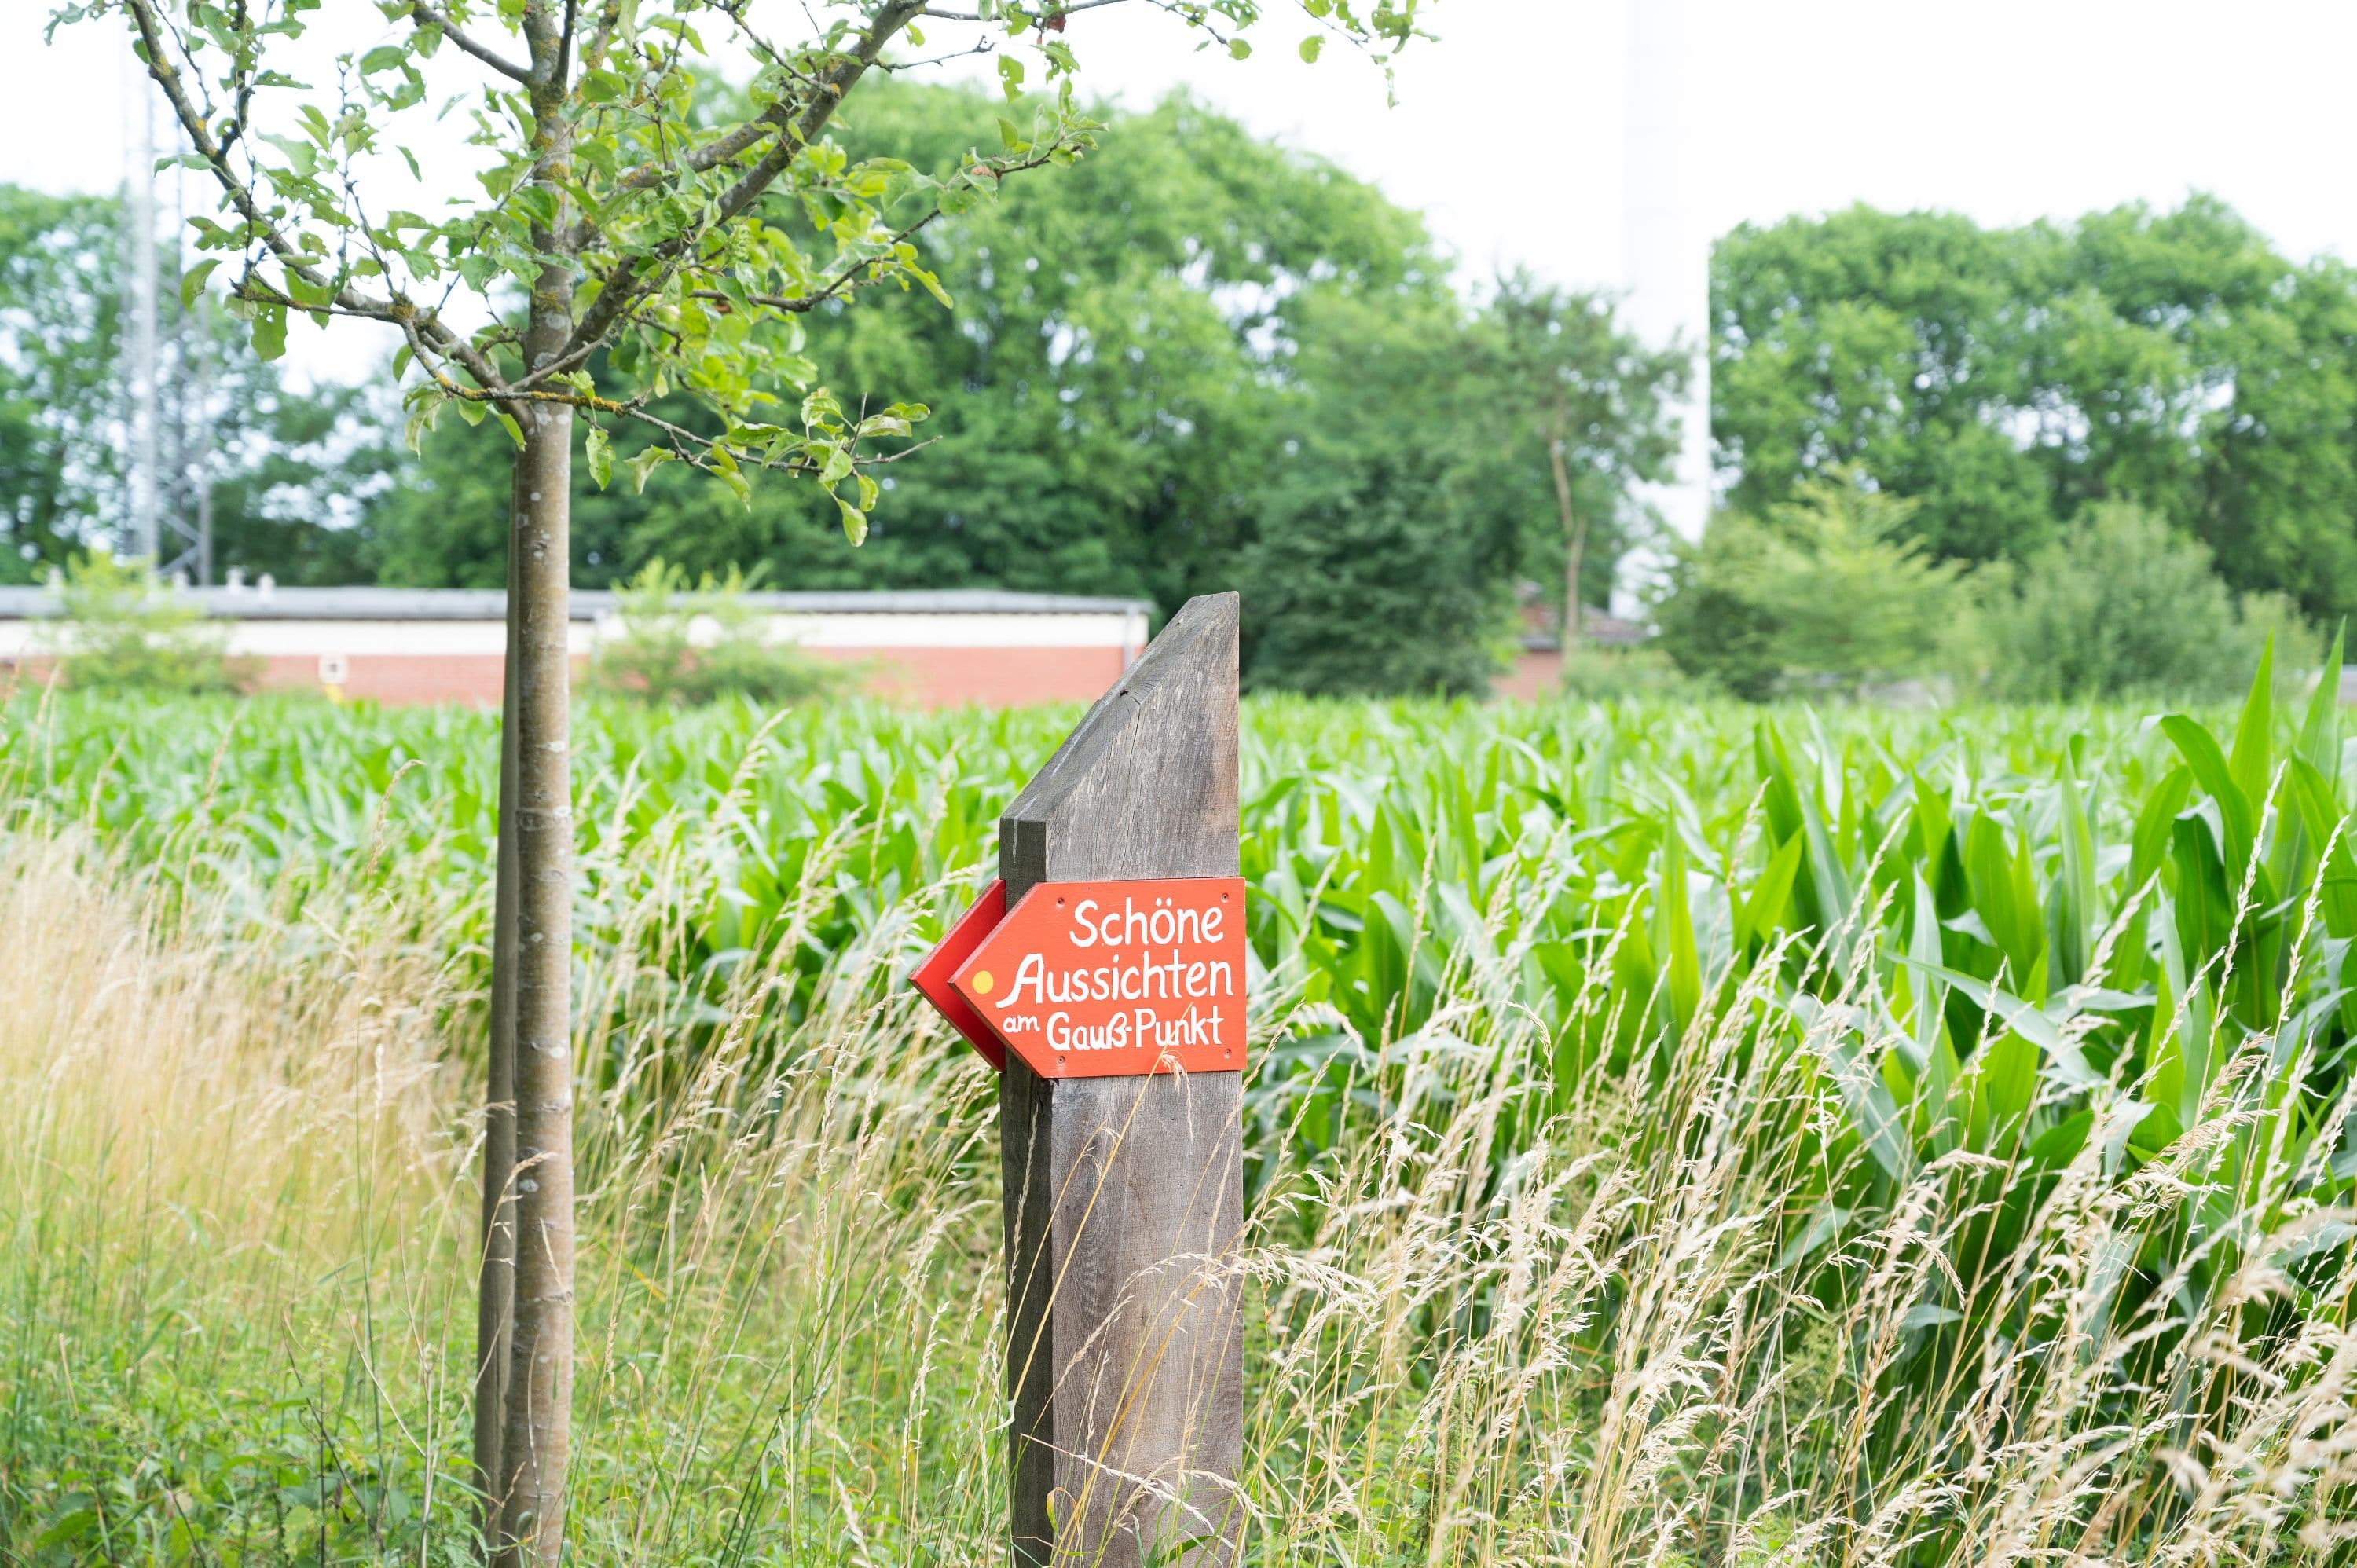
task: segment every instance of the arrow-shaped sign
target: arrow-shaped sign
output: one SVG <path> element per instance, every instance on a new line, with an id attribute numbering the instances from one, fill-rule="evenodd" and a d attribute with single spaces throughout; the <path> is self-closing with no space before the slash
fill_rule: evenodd
<path id="1" fill-rule="evenodd" d="M 996 1070 L 1004 1071 L 1005 1046 L 983 1017 L 950 986 L 950 976 L 959 964 L 975 951 L 1006 915 L 1004 880 L 995 880 L 972 907 L 954 924 L 939 946 L 912 972 L 911 983 Z"/>
<path id="2" fill-rule="evenodd" d="M 1137 1075 L 1160 1071 L 1238 1072 L 1244 1067 L 1245 892 L 1241 877 L 1039 884 L 952 971 L 950 986 L 1035 1071 L 1046 1078 Z"/>

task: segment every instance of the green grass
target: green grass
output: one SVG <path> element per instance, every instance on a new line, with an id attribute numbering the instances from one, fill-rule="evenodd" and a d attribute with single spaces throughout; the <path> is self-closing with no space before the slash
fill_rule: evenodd
<path id="1" fill-rule="evenodd" d="M 2242 713 L 2169 717 L 2104 707 L 1924 714 L 1656 704 L 1541 709 L 1264 701 L 1246 709 L 1243 869 L 1254 888 L 1248 1468 L 1255 1563 L 1664 1562 L 2341 1561 L 2357 1344 L 2350 1330 L 2349 952 L 2357 908 L 2338 715 L 2326 704 L 2277 711 L 2264 686 Z M 442 1561 L 462 1556 L 472 1086 L 490 896 L 493 725 L 468 712 L 17 695 L 0 716 L 0 800 L 9 811 L 0 986 L 39 1002 L 0 1027 L 0 1171 L 15 1230 L 0 1277 L 0 1542 L 26 1560 Z M 584 1251 L 576 1551 L 581 1562 L 992 1562 L 1001 1509 L 995 1103 L 985 1072 L 899 983 L 987 870 L 996 811 L 1075 714 L 920 715 L 850 703 L 795 711 L 585 709 L 578 723 Z"/>

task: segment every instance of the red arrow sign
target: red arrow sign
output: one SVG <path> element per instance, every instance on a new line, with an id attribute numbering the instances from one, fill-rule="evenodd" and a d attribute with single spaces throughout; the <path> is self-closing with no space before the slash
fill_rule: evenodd
<path id="1" fill-rule="evenodd" d="M 952 971 L 977 949 L 1005 917 L 1005 883 L 996 879 L 970 909 L 958 920 L 937 948 L 912 972 L 911 983 L 996 1070 L 1004 1071 L 1005 1047 L 985 1020 L 948 983 Z"/>
<path id="2" fill-rule="evenodd" d="M 950 987 L 1039 1075 L 1049 1078 L 1139 1075 L 1159 1071 L 1241 1071 L 1244 1065 L 1244 884 L 1240 877 L 1039 884 L 951 971 Z"/>

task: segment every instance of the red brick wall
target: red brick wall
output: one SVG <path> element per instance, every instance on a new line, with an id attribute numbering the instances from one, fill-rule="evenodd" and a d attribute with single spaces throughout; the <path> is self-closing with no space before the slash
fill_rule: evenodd
<path id="1" fill-rule="evenodd" d="M 1121 650 L 1109 648 L 967 648 L 830 649 L 811 650 L 812 656 L 858 667 L 861 689 L 879 697 L 926 707 L 963 705 L 1001 706 L 1040 702 L 1094 700 L 1117 681 L 1125 666 Z M 342 695 L 395 703 L 457 702 L 496 706 L 501 695 L 502 660 L 491 655 L 347 656 Z M 264 660 L 258 684 L 270 689 L 319 690 L 318 660 L 306 656 L 280 656 Z M 585 662 L 576 659 L 576 677 Z"/>
<path id="2" fill-rule="evenodd" d="M 1562 655 L 1555 650 L 1519 650 L 1511 670 L 1492 680 L 1492 691 L 1499 698 L 1537 702 L 1556 696 L 1562 679 Z"/>
<path id="3" fill-rule="evenodd" d="M 1125 666 L 1121 650 L 1110 648 L 1001 648 L 972 649 L 811 650 L 815 656 L 860 664 L 866 673 L 862 687 L 875 694 L 927 707 L 974 704 L 996 707 L 1051 701 L 1093 701 L 1119 680 Z"/>
<path id="4" fill-rule="evenodd" d="M 350 656 L 346 659 L 347 679 L 340 691 L 347 698 L 368 698 L 393 703 L 461 702 L 493 707 L 500 702 L 503 659 L 495 655 Z M 265 659 L 258 684 L 267 689 L 320 690 L 319 660 L 310 656 L 277 656 Z"/>

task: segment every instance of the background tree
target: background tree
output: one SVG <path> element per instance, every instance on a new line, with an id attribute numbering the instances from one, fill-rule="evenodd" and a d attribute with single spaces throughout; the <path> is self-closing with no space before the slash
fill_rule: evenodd
<path id="1" fill-rule="evenodd" d="M 639 480 L 662 461 L 688 463 L 743 493 L 751 469 L 814 479 L 856 544 L 880 490 L 873 469 L 908 449 L 920 404 L 849 405 L 816 382 L 799 318 L 879 283 L 944 295 L 913 241 L 935 218 L 975 205 L 1014 172 L 1079 158 L 1094 127 L 1073 105 L 1065 12 L 986 0 L 974 12 L 932 10 L 921 0 L 843 0 L 805 14 L 812 31 L 788 40 L 759 30 L 733 0 L 528 0 L 485 5 L 391 0 L 383 41 L 336 59 L 333 94 L 316 96 L 290 72 L 309 8 L 205 0 L 85 0 L 59 19 L 120 15 L 201 166 L 219 186 L 222 220 L 200 219 L 196 288 L 218 267 L 264 360 L 282 352 L 290 316 L 370 319 L 398 334 L 413 425 L 422 432 L 447 412 L 499 424 L 516 444 L 510 494 L 508 693 L 486 1184 L 486 1263 L 477 1448 L 495 1559 L 556 1563 L 562 1550 L 572 1359 L 571 902 L 567 643 L 572 464 L 577 417 L 590 478 L 608 480 L 616 427 L 646 433 L 628 465 Z M 940 178 L 895 156 L 854 158 L 826 133 L 839 107 L 897 47 L 921 47 L 921 18 L 969 25 L 972 48 L 995 52 L 1011 97 L 1036 59 L 1056 94 Z M 434 220 L 393 204 L 394 156 L 416 168 L 406 130 L 455 88 L 472 102 L 481 199 Z M 1395 49 L 1413 31 L 1402 0 L 1304 0 L 1317 29 Z M 1241 53 L 1254 0 L 1211 0 L 1172 10 Z M 698 405 L 693 422 L 657 411 L 674 389 Z M 748 91 L 721 88 L 724 65 L 752 70 Z"/>
<path id="2" fill-rule="evenodd" d="M 1650 350 L 1615 325 L 1609 305 L 1598 296 L 1541 285 L 1523 273 L 1502 276 L 1481 318 L 1480 338 L 1504 458 L 1500 474 L 1527 489 L 1534 467 L 1542 468 L 1559 533 L 1561 564 L 1548 577 L 1563 589 L 1557 626 L 1566 650 L 1578 638 L 1580 606 L 1602 600 L 1610 590 L 1618 547 L 1591 557 L 1590 540 L 1623 524 L 1629 490 L 1635 482 L 1661 479 L 1676 450 L 1677 433 L 1665 410 L 1685 383 L 1684 360 L 1673 352 Z M 1546 557 L 1544 530 L 1534 530 L 1534 553 Z"/>
<path id="3" fill-rule="evenodd" d="M 574 536 L 577 581 L 610 583 L 659 557 L 703 572 L 766 564 L 769 582 L 795 588 L 976 585 L 1142 596 L 1168 607 L 1194 592 L 1244 585 L 1253 680 L 1329 691 L 1478 687 L 1500 650 L 1518 577 L 1564 578 L 1565 536 L 1547 448 L 1555 418 L 1566 421 L 1565 465 L 1587 535 L 1587 591 L 1599 598 L 1609 585 L 1627 484 L 1668 449 L 1658 395 L 1672 361 L 1641 353 L 1593 301 L 1512 282 L 1479 312 L 1458 292 L 1419 220 L 1324 161 L 1272 145 L 1183 94 L 1137 113 L 1104 112 L 1100 151 L 1054 179 L 1015 183 L 992 206 L 918 235 L 919 253 L 961 306 L 952 317 L 921 295 L 894 293 L 812 314 L 807 351 L 849 403 L 915 384 L 931 389 L 931 449 L 885 476 L 891 499 L 858 553 L 818 548 L 835 519 L 804 490 L 771 487 L 737 508 L 711 478 L 676 466 L 578 503 Z M 430 437 L 410 480 L 387 491 L 369 521 L 388 579 L 461 585 L 497 581 L 499 539 L 482 521 L 500 479 L 479 446 Z M 995 126 L 1005 103 L 973 91 L 897 81 L 880 84 L 835 123 L 851 156 L 888 147 L 939 173 Z M 614 450 L 625 456 L 646 438 L 621 433 Z M 1338 571 L 1370 598 L 1336 591 Z"/>
<path id="4" fill-rule="evenodd" d="M 126 373 L 120 337 L 124 222 L 114 198 L 54 197 L 0 185 L 0 582 L 38 582 L 84 552 L 111 545 L 135 552 L 125 501 Z M 217 560 L 300 583 L 359 581 L 371 567 L 361 520 L 397 461 L 378 435 L 382 423 L 364 392 L 333 385 L 296 392 L 252 349 L 242 323 L 183 304 L 169 247 L 162 247 L 159 293 L 161 377 L 177 425 L 166 444 L 185 460 L 166 477 L 164 504 L 194 510 L 193 482 L 199 470 L 210 482 Z"/>
<path id="5" fill-rule="evenodd" d="M 106 437 L 119 413 L 114 360 L 121 296 L 114 284 L 121 251 L 119 210 L 112 200 L 88 197 L 58 198 L 0 185 L 0 523 L 7 546 L 0 551 L 0 582 L 38 582 L 86 547 L 102 517 L 119 510 L 120 481 L 115 443 Z"/>
<path id="6" fill-rule="evenodd" d="M 1915 503 L 1866 489 L 1846 476 L 1811 481 L 1793 500 L 1771 504 L 1760 517 L 1730 510 L 1715 515 L 1701 542 L 1681 553 L 1658 613 L 1661 644 L 1682 669 L 1749 700 L 1762 700 L 1792 687 L 1854 690 L 1867 681 L 1895 679 L 1943 668 L 1947 628 L 1964 608 L 1955 564 L 1937 562 L 1907 536 Z"/>
<path id="7" fill-rule="evenodd" d="M 1909 533 L 1942 557 L 2028 560 L 2092 502 L 2128 499 L 2208 546 L 2233 587 L 2286 592 L 2312 618 L 2346 614 L 2357 594 L 2357 273 L 2330 258 L 2295 267 L 2219 201 L 2198 196 L 2174 213 L 2127 206 L 2070 223 L 1986 230 L 1951 213 L 1889 214 L 1867 209 L 1733 231 L 1714 252 L 1714 431 L 1735 508 L 1754 512 L 1838 467 L 1853 467 L 1885 490 L 1917 501 Z"/>
<path id="8" fill-rule="evenodd" d="M 1982 691 L 2018 702 L 2121 698 L 2226 700 L 2244 690 L 2270 638 L 2276 641 L 2276 667 L 2296 677 L 2313 668 L 2321 642 L 2279 595 L 2235 595 L 2214 574 L 2207 549 L 2131 502 L 2104 501 L 2088 506 L 2062 534 L 2017 567 L 2007 562 L 1977 575 L 1973 635 L 1961 652 Z"/>

